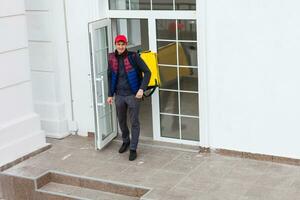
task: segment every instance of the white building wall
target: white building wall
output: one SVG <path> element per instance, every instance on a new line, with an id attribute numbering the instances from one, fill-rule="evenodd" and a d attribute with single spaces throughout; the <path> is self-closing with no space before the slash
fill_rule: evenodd
<path id="1" fill-rule="evenodd" d="M 208 126 L 209 146 L 213 148 L 220 148 L 289 157 L 300 158 L 300 149 L 297 144 L 300 138 L 297 121 L 300 111 L 298 104 L 300 96 L 297 92 L 300 81 L 297 77 L 300 71 L 298 67 L 300 61 L 296 57 L 300 47 L 299 13 L 297 9 L 300 5 L 299 1 L 293 0 L 286 1 L 280 0 L 269 1 L 249 0 L 206 0 L 206 45 L 208 108 Z M 48 135 L 55 137 L 64 137 L 69 129 L 67 125 L 72 119 L 71 99 L 69 79 L 67 45 L 68 41 L 72 81 L 73 111 L 73 119 L 78 123 L 79 133 L 84 134 L 89 131 L 94 131 L 93 111 L 89 80 L 90 63 L 87 22 L 106 17 L 107 1 L 93 0 L 65 0 L 67 24 L 64 23 L 63 0 L 26 0 L 26 7 L 29 24 L 29 40 L 31 71 L 33 82 L 35 108 L 42 117 L 42 124 Z M 9 9 L 1 7 L 0 10 L 10 11 Z M 14 43 L 19 42 L 15 38 Z M 65 24 L 67 26 L 67 37 Z"/>
<path id="2" fill-rule="evenodd" d="M 34 105 L 36 112 L 40 113 L 41 119 L 42 129 L 46 131 L 46 136 L 57 138 L 62 138 L 70 134 L 69 126 L 72 122 L 72 118 L 71 95 L 69 73 L 66 32 L 64 16 L 64 5 L 63 0 L 26 0 L 26 14 L 28 22 L 28 34 L 31 72 L 33 84 Z"/>
<path id="3" fill-rule="evenodd" d="M 47 137 L 61 138 L 70 134 L 70 132 L 77 132 L 82 135 L 87 135 L 87 131 L 94 131 L 94 124 L 92 102 L 89 77 L 90 71 L 90 62 L 88 32 L 88 22 L 104 17 L 107 9 L 107 5 L 106 1 L 96 0 L 80 0 L 76 1 L 68 0 L 26 0 L 26 13 L 28 21 L 29 37 L 29 45 L 31 72 L 33 80 L 33 88 L 35 109 L 41 116 L 42 127 L 46 132 Z"/>
<path id="4" fill-rule="evenodd" d="M 0 15 L 0 81 L 0 162 L 0 166 L 12 161 L 46 145 L 45 140 L 44 132 L 41 131 L 39 117 L 33 110 L 32 90 L 28 54 L 27 30 L 24 3 L 23 1 L 15 0 L 0 0 Z"/>
<path id="5" fill-rule="evenodd" d="M 219 0 L 207 0 L 207 66 L 209 117 L 209 138 L 211 147 L 258 153 L 296 158 L 300 158 L 300 128 L 299 124 L 300 108 L 299 104 L 300 100 L 299 86 L 300 62 L 299 58 L 300 46 L 300 14 L 299 10 L 300 2 L 295 0 L 284 1 L 280 0 L 229 0 L 225 1 Z"/>

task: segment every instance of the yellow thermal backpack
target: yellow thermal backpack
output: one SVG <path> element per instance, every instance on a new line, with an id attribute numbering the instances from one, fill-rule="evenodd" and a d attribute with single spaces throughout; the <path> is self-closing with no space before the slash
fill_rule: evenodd
<path id="1" fill-rule="evenodd" d="M 140 51 L 142 52 L 138 52 L 138 53 L 140 57 L 145 63 L 148 67 L 151 72 L 151 75 L 146 92 L 144 94 L 145 97 L 148 97 L 152 95 L 157 87 L 159 87 L 161 83 L 160 80 L 159 70 L 158 65 L 157 57 L 157 53 L 149 51 Z M 143 73 L 142 74 L 143 76 Z"/>

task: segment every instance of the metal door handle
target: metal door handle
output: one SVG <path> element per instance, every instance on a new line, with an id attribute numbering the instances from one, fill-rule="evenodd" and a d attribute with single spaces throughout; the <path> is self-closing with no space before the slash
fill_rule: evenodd
<path id="1" fill-rule="evenodd" d="M 106 106 L 105 101 L 104 86 L 104 77 L 102 76 L 99 77 L 101 78 L 96 78 L 96 81 L 100 82 L 101 86 L 102 96 L 101 100 L 103 100 L 96 105 L 101 106 L 105 107 Z"/>
<path id="2" fill-rule="evenodd" d="M 104 108 L 106 104 L 105 103 L 105 97 L 104 84 L 104 76 L 99 77 L 101 78 L 101 82 L 102 92 L 102 102 Z"/>

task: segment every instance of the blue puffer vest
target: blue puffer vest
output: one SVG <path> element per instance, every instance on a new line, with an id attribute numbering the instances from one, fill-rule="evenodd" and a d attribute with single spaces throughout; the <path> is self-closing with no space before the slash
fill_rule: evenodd
<path id="1" fill-rule="evenodd" d="M 128 82 L 130 86 L 133 95 L 134 94 L 135 95 L 139 89 L 141 82 L 141 80 L 138 69 L 137 69 L 130 63 L 135 63 L 134 60 L 137 55 L 136 53 L 132 52 L 127 52 L 127 54 L 128 55 L 124 56 L 124 64 L 125 70 L 127 77 Z M 116 53 L 110 53 L 109 56 L 109 66 L 111 70 L 111 94 L 114 94 L 116 89 L 118 77 L 119 68 L 118 59 L 115 54 Z"/>

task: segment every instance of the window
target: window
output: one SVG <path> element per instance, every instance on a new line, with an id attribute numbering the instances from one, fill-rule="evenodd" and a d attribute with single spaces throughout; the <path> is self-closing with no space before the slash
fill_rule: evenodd
<path id="1" fill-rule="evenodd" d="M 160 104 L 161 136 L 164 137 L 188 140 L 199 141 L 199 126 L 198 97 L 199 93 L 198 88 L 198 72 L 197 47 L 196 20 L 181 20 L 160 19 L 156 20 L 157 42 L 158 61 L 160 70 L 161 83 L 161 87 L 159 91 Z"/>
<path id="2" fill-rule="evenodd" d="M 109 0 L 109 9 L 112 10 L 196 10 L 196 0 L 145 0 Z M 152 1 L 152 6 L 151 4 Z"/>

